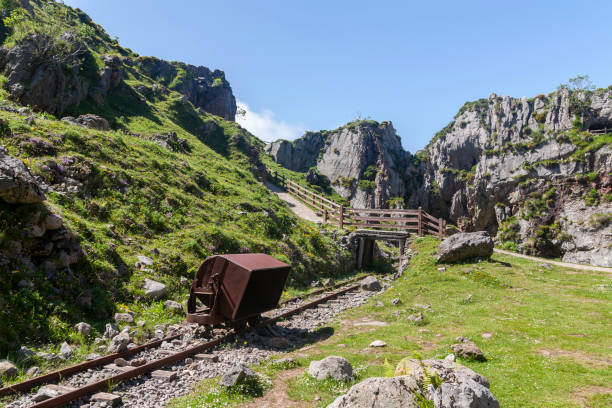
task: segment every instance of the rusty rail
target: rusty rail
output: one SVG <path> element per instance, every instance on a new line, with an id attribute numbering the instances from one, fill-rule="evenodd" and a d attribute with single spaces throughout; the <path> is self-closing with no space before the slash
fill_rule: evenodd
<path id="1" fill-rule="evenodd" d="M 160 368 L 162 368 L 209 349 L 218 345 L 232 338 L 237 333 L 231 332 L 222 337 L 206 342 L 149 363 L 139 367 L 132 368 L 127 371 L 121 373 L 99 381 L 81 387 L 69 392 L 33 405 L 29 408 L 54 408 L 63 406 L 71 402 L 97 392 L 106 391 L 110 385 L 115 385 L 125 381 L 148 373 Z M 249 331 L 275 323 L 284 318 L 289 317 L 309 308 L 313 307 L 351 291 L 360 288 L 359 283 L 340 290 L 266 320 L 255 326 L 244 330 Z M 162 340 L 149 343 L 140 347 L 150 346 L 154 343 L 168 340 L 168 338 Z M 173 336 L 169 339 L 175 338 L 180 336 Z M 110 355 L 102 358 L 110 358 Z M 348 282 L 346 282 L 340 285 L 344 285 Z"/>
<path id="2" fill-rule="evenodd" d="M 313 209 L 322 216 L 323 222 L 337 225 L 341 229 L 346 229 L 346 227 L 357 228 L 389 230 L 411 232 L 421 236 L 428 234 L 437 236 L 442 240 L 446 226 L 445 220 L 433 216 L 424 211 L 419 206 L 418 210 L 353 208 L 338 204 L 327 198 L 295 182 L 273 170 L 268 169 L 268 173 L 273 177 L 276 183 L 282 186 L 294 197 Z"/>
<path id="3" fill-rule="evenodd" d="M 37 386 L 50 383 L 55 381 L 59 381 L 73 374 L 114 362 L 115 359 L 127 357 L 134 355 L 148 348 L 158 347 L 165 341 L 170 341 L 181 336 L 179 335 L 173 335 L 160 340 L 156 340 L 134 348 L 121 352 L 108 355 L 61 369 L 15 384 L 0 388 L 0 397 L 6 396 L 20 392 L 26 392 Z"/>

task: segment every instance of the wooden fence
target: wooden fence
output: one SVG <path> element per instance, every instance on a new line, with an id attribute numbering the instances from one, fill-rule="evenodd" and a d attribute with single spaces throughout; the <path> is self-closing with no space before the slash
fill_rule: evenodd
<path id="1" fill-rule="evenodd" d="M 432 216 L 424 211 L 420 207 L 416 210 L 390 209 L 375 209 L 346 207 L 310 190 L 279 174 L 275 171 L 268 169 L 268 173 L 272 176 L 276 184 L 285 188 L 288 193 L 313 209 L 323 218 L 323 222 L 335 224 L 341 229 L 351 228 L 360 229 L 390 230 L 414 233 L 420 236 L 428 234 L 437 236 L 441 239 L 443 237 L 446 225 L 444 220 Z"/>

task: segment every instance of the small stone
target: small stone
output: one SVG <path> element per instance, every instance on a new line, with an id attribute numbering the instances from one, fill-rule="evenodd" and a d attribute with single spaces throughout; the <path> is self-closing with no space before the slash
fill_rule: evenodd
<path id="1" fill-rule="evenodd" d="M 114 360 L 114 364 L 119 367 L 123 367 L 128 366 L 129 363 L 123 358 L 117 358 Z"/>
<path id="2" fill-rule="evenodd" d="M 347 347 L 346 344 L 342 343 L 340 343 L 336 346 L 340 348 L 345 348 Z"/>
<path id="3" fill-rule="evenodd" d="M 162 297 L 166 294 L 167 290 L 166 285 L 156 281 L 149 279 L 145 279 L 143 287 L 144 289 L 145 295 L 157 299 Z"/>
<path id="4" fill-rule="evenodd" d="M 185 286 L 188 285 L 189 281 L 188 279 L 182 276 L 181 276 L 179 281 L 181 286 Z"/>
<path id="5" fill-rule="evenodd" d="M 430 333 L 430 330 L 423 328 L 417 330 L 419 331 L 417 332 L 422 333 Z"/>
<path id="6" fill-rule="evenodd" d="M 90 361 L 93 360 L 97 359 L 101 357 L 101 355 L 97 353 L 91 353 L 86 356 L 86 360 Z"/>
<path id="7" fill-rule="evenodd" d="M 91 398 L 92 401 L 97 402 L 103 404 L 107 407 L 116 407 L 122 405 L 122 400 L 121 396 L 109 393 L 103 392 L 99 392 L 101 393 L 94 394 Z"/>
<path id="8" fill-rule="evenodd" d="M 376 340 L 372 342 L 371 342 L 369 346 L 370 347 L 378 348 L 379 347 L 386 347 L 387 345 L 387 343 L 381 340 Z"/>
<path id="9" fill-rule="evenodd" d="M 445 360 L 453 362 L 455 361 L 455 356 L 454 354 L 450 354 L 445 357 Z"/>
<path id="10" fill-rule="evenodd" d="M 493 334 L 489 332 L 485 332 L 481 334 L 481 337 L 484 339 L 489 339 L 493 337 Z"/>
<path id="11" fill-rule="evenodd" d="M 172 381 L 176 379 L 177 377 L 177 373 L 172 371 L 160 370 L 156 370 L 151 373 L 151 376 L 154 378 L 163 380 L 168 381 Z"/>
<path id="12" fill-rule="evenodd" d="M 78 323 L 74 326 L 75 330 L 84 336 L 90 335 L 89 334 L 91 330 L 91 326 L 87 323 L 83 322 L 79 322 L 81 323 Z"/>
<path id="13" fill-rule="evenodd" d="M 107 323 L 105 327 L 106 327 L 105 332 L 103 336 L 104 339 L 110 339 L 117 335 L 119 332 L 118 327 L 113 323 Z"/>
<path id="14" fill-rule="evenodd" d="M 446 271 L 446 267 L 442 266 L 443 267 L 438 267 L 437 270 L 439 272 L 444 272 Z"/>
<path id="15" fill-rule="evenodd" d="M 123 332 L 113 337 L 107 349 L 107 352 L 112 353 L 118 353 L 127 350 L 127 346 L 131 341 L 129 334 Z"/>
<path id="16" fill-rule="evenodd" d="M 209 354 L 196 354 L 194 357 L 197 359 L 202 361 L 211 363 L 220 361 L 219 360 L 219 358 L 217 355 Z"/>
<path id="17" fill-rule="evenodd" d="M 32 366 L 34 367 L 30 367 L 26 372 L 26 376 L 30 377 L 34 377 L 39 375 L 43 372 L 42 371 L 38 366 Z"/>
<path id="18" fill-rule="evenodd" d="M 384 307 L 384 303 L 380 301 L 379 300 L 376 304 L 376 307 Z"/>
<path id="19" fill-rule="evenodd" d="M 147 362 L 146 358 L 142 357 L 140 358 L 131 359 L 130 364 L 132 367 L 139 367 L 146 364 Z"/>
<path id="20" fill-rule="evenodd" d="M 138 255 L 140 256 L 137 256 L 138 261 L 136 264 L 136 266 L 141 268 L 142 269 L 143 267 L 152 266 L 154 263 L 153 259 L 152 259 L 149 257 L 142 255 Z"/>
<path id="21" fill-rule="evenodd" d="M 137 327 L 140 327 L 141 328 L 145 326 L 146 324 L 147 323 L 143 320 L 138 320 L 136 323 Z"/>
<path id="22" fill-rule="evenodd" d="M 182 306 L 177 302 L 172 300 L 168 300 L 164 302 L 164 307 L 174 312 L 182 312 L 183 310 Z"/>
<path id="23" fill-rule="evenodd" d="M 11 361 L 0 361 L 0 377 L 4 377 L 9 378 L 15 377 L 19 372 L 13 363 L 9 362 Z"/>
<path id="24" fill-rule="evenodd" d="M 398 305 L 402 304 L 402 302 L 400 298 L 396 298 L 391 301 L 392 306 L 393 305 Z"/>
<path id="25" fill-rule="evenodd" d="M 188 365 L 192 364 L 193 363 L 193 359 L 191 358 L 186 358 L 184 361 L 185 364 Z"/>
<path id="26" fill-rule="evenodd" d="M 330 278 L 327 278 L 322 281 L 323 286 L 327 287 L 332 286 L 334 285 L 334 281 Z"/>
<path id="27" fill-rule="evenodd" d="M 464 302 L 469 303 L 471 303 L 473 301 L 473 297 L 472 294 L 469 294 L 464 300 Z"/>
<path id="28" fill-rule="evenodd" d="M 133 323 L 134 321 L 134 319 L 132 315 L 128 313 L 115 313 L 114 318 L 115 322 L 118 323 L 122 322 L 129 323 Z"/>
<path id="29" fill-rule="evenodd" d="M 231 387 L 243 383 L 250 378 L 254 377 L 255 373 L 247 366 L 243 364 L 241 364 L 231 368 L 222 378 L 219 383 L 221 385 L 227 387 Z"/>
<path id="30" fill-rule="evenodd" d="M 41 387 L 37 392 L 32 398 L 32 401 L 37 402 L 41 402 L 58 396 L 61 394 L 57 391 L 53 390 L 48 387 Z"/>
<path id="31" fill-rule="evenodd" d="M 368 276 L 361 281 L 360 285 L 362 289 L 369 291 L 378 291 L 382 289 L 382 287 L 378 279 L 374 276 Z"/>
<path id="32" fill-rule="evenodd" d="M 410 320 L 416 322 L 421 322 L 423 319 L 423 315 L 421 312 L 417 312 L 419 313 L 412 314 L 408 316 L 408 320 Z"/>
<path id="33" fill-rule="evenodd" d="M 24 362 L 29 362 L 31 358 L 35 355 L 34 351 L 31 350 L 25 346 L 21 346 L 17 354 L 17 358 L 19 362 L 26 363 Z"/>
<path id="34" fill-rule="evenodd" d="M 73 356 L 73 351 L 69 344 L 65 342 L 63 342 L 60 348 L 59 355 L 61 359 L 67 360 L 71 359 Z"/>
<path id="35" fill-rule="evenodd" d="M 484 362 L 486 359 L 483 354 L 483 353 L 476 345 L 476 344 L 470 341 L 466 341 L 464 342 L 452 345 L 451 348 L 454 354 L 462 357 L 462 358 L 479 360 Z"/>

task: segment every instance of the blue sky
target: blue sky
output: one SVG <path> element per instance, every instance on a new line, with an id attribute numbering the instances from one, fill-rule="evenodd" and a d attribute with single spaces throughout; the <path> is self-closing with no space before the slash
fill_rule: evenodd
<path id="1" fill-rule="evenodd" d="M 392 121 L 406 149 L 413 152 L 425 146 L 433 134 L 448 123 L 463 103 L 494 93 L 518 97 L 550 92 L 571 77 L 587 73 L 597 86 L 612 85 L 612 55 L 609 51 L 612 34 L 612 25 L 606 23 L 606 17 L 612 14 L 612 1 L 461 1 L 433 2 L 337 0 L 214 0 L 66 0 L 67 4 L 84 10 L 123 45 L 141 54 L 216 68 L 224 70 L 238 100 L 249 107 L 243 125 L 264 140 L 298 137 L 305 130 L 333 129 L 357 117 Z"/>

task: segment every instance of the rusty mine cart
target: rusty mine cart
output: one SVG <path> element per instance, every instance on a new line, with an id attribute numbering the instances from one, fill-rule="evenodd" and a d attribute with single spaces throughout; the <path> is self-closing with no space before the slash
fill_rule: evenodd
<path id="1" fill-rule="evenodd" d="M 188 322 L 212 326 L 225 323 L 236 329 L 244 329 L 247 323 L 252 326 L 256 325 L 260 320 L 261 314 L 277 307 L 291 267 L 266 254 L 229 254 L 212 256 L 208 258 L 203 262 L 198 271 L 191 287 L 186 318 Z M 199 308 L 198 302 L 204 306 Z"/>

